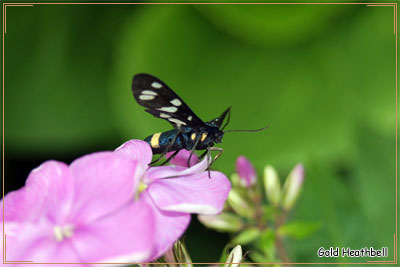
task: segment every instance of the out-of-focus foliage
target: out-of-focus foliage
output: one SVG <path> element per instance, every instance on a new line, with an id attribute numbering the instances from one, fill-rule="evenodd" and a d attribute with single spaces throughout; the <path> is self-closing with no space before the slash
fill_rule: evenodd
<path id="1" fill-rule="evenodd" d="M 286 238 L 301 240 L 308 238 L 320 228 L 320 223 L 308 221 L 287 221 L 288 214 L 292 211 L 299 198 L 302 188 L 304 180 L 304 170 L 302 164 L 296 165 L 284 181 L 283 190 L 280 186 L 281 182 L 276 170 L 270 165 L 266 165 L 263 179 L 254 180 L 256 183 L 247 183 L 248 179 L 250 175 L 256 179 L 255 169 L 245 157 L 239 156 L 236 162 L 236 172 L 231 177 L 232 187 L 222 213 L 215 215 L 198 215 L 199 221 L 206 226 L 217 231 L 230 233 L 231 239 L 225 247 L 225 250 L 236 245 L 244 245 L 252 262 L 275 263 L 287 263 L 292 262 L 287 255 L 287 249 L 282 240 Z M 221 255 L 221 263 L 226 255 L 226 250 Z M 271 197 L 281 194 L 282 198 Z M 252 263 L 246 259 L 244 263 Z"/>
<path id="2" fill-rule="evenodd" d="M 127 10 L 120 6 L 113 7 L 114 13 L 105 7 L 63 5 L 59 6 L 43 5 L 32 6 L 7 6 L 7 30 L 5 42 L 5 137 L 8 151 L 34 155 L 51 153 L 58 155 L 76 150 L 80 147 L 90 147 L 97 143 L 114 138 L 115 132 L 112 126 L 113 119 L 110 102 L 108 79 L 112 71 L 113 53 L 120 26 L 125 16 L 134 14 L 134 10 Z"/>
<path id="3" fill-rule="evenodd" d="M 319 259 L 316 250 L 322 246 L 349 246 L 353 248 L 388 246 L 391 254 L 395 224 L 395 41 L 393 33 L 393 7 L 368 7 L 364 5 L 315 5 L 293 6 L 259 5 L 246 6 L 140 5 L 36 5 L 32 7 L 7 7 L 7 32 L 5 40 L 5 153 L 34 157 L 40 154 L 53 158 L 72 151 L 84 151 L 94 146 L 112 150 L 114 145 L 132 138 L 143 138 L 153 133 L 170 129 L 170 125 L 147 114 L 133 99 L 130 89 L 133 74 L 144 72 L 157 76 L 173 88 L 202 119 L 209 120 L 218 115 L 228 106 L 232 106 L 232 118 L 228 129 L 253 129 L 272 123 L 268 131 L 257 133 L 226 133 L 222 146 L 225 151 L 214 167 L 229 174 L 233 172 L 234 162 L 238 155 L 246 155 L 260 171 L 267 164 L 275 165 L 280 173 L 287 173 L 296 162 L 303 162 L 307 175 L 301 199 L 291 216 L 298 221 L 317 221 L 320 229 L 306 240 L 288 241 L 289 257 L 299 262 L 360 261 L 360 259 Z M 200 247 L 188 235 L 186 243 L 194 262 L 218 260 L 207 255 L 220 255 Z"/>

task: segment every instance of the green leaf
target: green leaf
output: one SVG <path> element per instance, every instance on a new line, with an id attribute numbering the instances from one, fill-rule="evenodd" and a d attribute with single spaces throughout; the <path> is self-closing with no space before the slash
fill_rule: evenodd
<path id="1" fill-rule="evenodd" d="M 201 223 L 207 227 L 211 228 L 218 231 L 225 232 L 236 232 L 240 230 L 243 225 L 241 218 L 235 214 L 224 212 L 223 213 L 216 215 L 198 215 L 198 218 Z"/>
<path id="2" fill-rule="evenodd" d="M 391 252 L 393 245 L 393 237 L 396 224 L 395 216 L 396 202 L 396 164 L 394 155 L 396 154 L 395 128 L 392 129 L 392 136 L 386 136 L 378 129 L 367 124 L 362 124 L 356 134 L 357 138 L 358 150 L 354 174 L 352 181 L 352 185 L 354 188 L 356 198 L 360 206 L 360 210 L 365 216 L 365 224 L 368 228 L 368 237 L 372 239 L 376 247 L 383 246 L 387 246 Z"/>
<path id="3" fill-rule="evenodd" d="M 275 233 L 270 227 L 262 232 L 260 240 L 260 246 L 265 255 L 268 255 L 269 258 L 274 257 L 275 253 Z"/>
<path id="4" fill-rule="evenodd" d="M 211 21 L 218 29 L 231 35 L 241 41 L 255 45 L 270 47 L 276 45 L 286 45 L 305 40 L 318 33 L 324 30 L 329 30 L 330 23 L 334 18 L 338 17 L 343 13 L 347 13 L 350 9 L 337 6 L 327 6 L 321 5 L 317 6 L 295 5 L 288 6 L 282 5 L 198 5 L 196 7 L 204 17 Z M 315 25 L 315 21 L 320 22 Z"/>
<path id="5" fill-rule="evenodd" d="M 233 246 L 233 245 L 229 243 L 230 244 L 225 245 L 225 247 L 224 247 L 220 257 L 219 260 L 219 262 L 223 264 L 220 264 L 220 266 L 221 267 L 225 266 L 224 265 L 223 263 L 225 263 L 228 257 L 229 253 L 229 248 L 230 250 Z"/>
<path id="6" fill-rule="evenodd" d="M 231 242 L 234 244 L 245 245 L 250 243 L 256 240 L 260 235 L 260 231 L 256 228 L 249 228 L 251 229 L 247 229 L 241 232 L 236 236 L 233 238 Z"/>
<path id="7" fill-rule="evenodd" d="M 56 156 L 74 153 L 78 150 L 92 149 L 100 143 L 109 142 L 115 137 L 109 103 L 108 86 L 110 53 L 114 40 L 112 36 L 122 21 L 122 17 L 116 16 L 111 19 L 109 11 L 95 5 L 87 13 L 85 8 L 67 5 L 41 5 L 33 7 L 9 8 L 7 20 L 7 38 L 5 54 L 5 102 L 4 109 L 5 136 L 8 152 L 22 154 L 26 157 L 43 154 Z M 118 145 L 118 141 L 114 139 L 111 143 Z M 100 33 L 93 29 L 101 29 Z M 122 15 L 126 13 L 120 9 Z"/>
<path id="8" fill-rule="evenodd" d="M 258 262 L 260 263 L 264 262 L 268 262 L 268 258 L 261 254 L 261 253 L 254 251 L 252 251 L 248 253 L 248 255 L 254 262 Z"/>
<path id="9" fill-rule="evenodd" d="M 319 222 L 294 221 L 296 222 L 290 222 L 283 225 L 279 227 L 278 232 L 279 235 L 286 236 L 297 239 L 304 239 L 310 236 L 316 232 L 321 226 L 321 222 Z"/>

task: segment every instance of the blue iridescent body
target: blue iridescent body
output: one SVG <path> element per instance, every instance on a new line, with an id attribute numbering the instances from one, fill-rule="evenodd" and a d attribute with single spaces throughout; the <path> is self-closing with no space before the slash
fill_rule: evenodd
<path id="1" fill-rule="evenodd" d="M 197 128 L 183 127 L 179 130 L 175 129 L 168 131 L 154 134 L 149 136 L 144 139 L 151 147 L 154 154 L 163 154 L 166 150 L 171 151 L 177 151 L 181 149 L 185 149 L 189 151 L 193 149 L 198 150 L 203 150 L 208 148 L 214 146 L 215 143 L 220 143 L 223 136 L 223 132 L 219 128 L 206 123 L 205 127 Z M 195 144 L 197 146 L 194 148 Z"/>

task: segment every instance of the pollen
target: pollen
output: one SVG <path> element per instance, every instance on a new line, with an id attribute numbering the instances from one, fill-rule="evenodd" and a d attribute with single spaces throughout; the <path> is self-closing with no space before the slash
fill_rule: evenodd
<path id="1" fill-rule="evenodd" d="M 54 227 L 53 230 L 54 237 L 57 242 L 61 242 L 62 241 L 66 238 L 69 238 L 73 236 L 74 232 L 73 230 L 74 230 L 72 225 L 67 225 L 62 227 L 57 225 L 57 226 Z"/>
<path id="2" fill-rule="evenodd" d="M 140 193 L 144 191 L 148 186 L 148 185 L 142 182 L 140 182 L 139 185 L 138 189 L 138 193 Z"/>

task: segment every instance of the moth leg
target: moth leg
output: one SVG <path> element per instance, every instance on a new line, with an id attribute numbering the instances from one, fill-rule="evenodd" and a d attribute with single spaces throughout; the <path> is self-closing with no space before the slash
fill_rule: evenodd
<path id="1" fill-rule="evenodd" d="M 159 165 L 162 166 L 166 164 L 171 160 L 178 154 L 180 150 L 176 150 L 173 154 L 166 159 L 162 164 Z"/>
<path id="2" fill-rule="evenodd" d="M 150 163 L 150 165 L 155 163 L 161 160 L 161 158 L 165 156 L 169 151 L 172 146 L 173 146 L 177 139 L 180 134 L 180 132 L 178 132 L 174 137 L 172 141 L 167 145 L 166 149 L 162 152 L 158 158 Z M 162 165 L 166 164 L 170 159 L 168 161 L 163 163 Z"/>
<path id="3" fill-rule="evenodd" d="M 194 152 L 194 151 L 198 145 L 200 141 L 201 137 L 201 135 L 198 135 L 192 148 L 190 151 L 190 155 L 187 162 L 187 166 L 190 167 L 190 161 L 192 156 Z"/>
<path id="4" fill-rule="evenodd" d="M 221 155 L 223 151 L 223 148 L 215 147 L 211 147 L 210 146 L 209 151 L 218 151 L 217 155 L 215 156 L 211 164 L 212 165 Z"/>
<path id="5" fill-rule="evenodd" d="M 219 158 L 223 151 L 223 149 L 218 147 L 209 147 L 207 150 L 207 152 L 211 154 L 211 151 L 218 151 L 217 155 L 213 158 L 208 166 L 207 171 L 208 169 L 208 174 L 209 178 L 211 178 L 210 173 L 210 169 L 213 163 Z"/>
<path id="6" fill-rule="evenodd" d="M 158 158 L 151 162 L 150 161 L 150 165 L 151 165 L 158 162 L 163 156 L 163 154 L 161 154 Z"/>
<path id="7" fill-rule="evenodd" d="M 208 150 L 206 150 L 200 155 L 199 159 L 202 159 L 208 152 Z"/>

